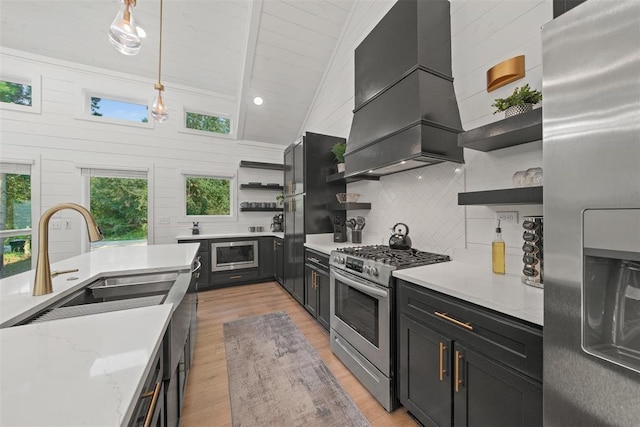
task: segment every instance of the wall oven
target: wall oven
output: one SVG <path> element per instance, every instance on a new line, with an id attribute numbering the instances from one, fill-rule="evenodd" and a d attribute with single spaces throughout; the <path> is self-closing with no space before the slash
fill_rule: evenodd
<path id="1" fill-rule="evenodd" d="M 258 267 L 258 240 L 252 240 L 249 241 L 215 242 L 211 244 L 211 258 L 212 256 L 211 268 L 212 272 L 234 270 L 239 269 L 254 268 Z"/>

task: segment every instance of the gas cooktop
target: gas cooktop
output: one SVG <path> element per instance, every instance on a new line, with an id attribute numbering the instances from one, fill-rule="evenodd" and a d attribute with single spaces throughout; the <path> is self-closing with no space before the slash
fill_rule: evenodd
<path id="1" fill-rule="evenodd" d="M 351 247 L 337 249 L 337 251 L 346 255 L 368 260 L 388 265 L 397 269 L 408 268 L 449 261 L 452 259 L 449 256 L 412 249 L 403 250 L 399 249 L 392 249 L 388 246 L 378 245 L 371 245 L 367 246 Z"/>

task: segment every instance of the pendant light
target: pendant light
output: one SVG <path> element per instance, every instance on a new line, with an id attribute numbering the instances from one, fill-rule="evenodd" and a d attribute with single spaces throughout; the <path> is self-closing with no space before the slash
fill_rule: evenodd
<path id="1" fill-rule="evenodd" d="M 133 16 L 132 9 L 136 4 L 136 0 L 122 0 L 122 5 L 120 10 L 111 24 L 108 33 L 109 39 L 112 45 L 120 52 L 126 55 L 131 56 L 138 54 L 141 46 L 141 40 Z"/>
<path id="2" fill-rule="evenodd" d="M 161 82 L 161 73 L 162 51 L 163 4 L 163 0 L 160 0 L 160 20 L 159 43 L 158 75 L 158 82 L 153 86 L 158 92 L 157 96 L 152 106 L 151 113 L 152 117 L 157 121 L 161 122 L 166 121 L 169 117 L 168 111 L 164 102 L 162 94 L 164 90 L 164 87 Z"/>

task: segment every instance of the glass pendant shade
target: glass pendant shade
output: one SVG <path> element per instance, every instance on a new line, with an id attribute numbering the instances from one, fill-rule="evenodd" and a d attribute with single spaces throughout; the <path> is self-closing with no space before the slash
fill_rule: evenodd
<path id="1" fill-rule="evenodd" d="M 156 84 L 155 87 L 158 91 L 158 94 L 152 106 L 151 113 L 152 117 L 157 121 L 161 122 L 166 121 L 169 117 L 168 110 L 164 102 L 162 95 L 164 88 L 161 84 Z"/>
<path id="2" fill-rule="evenodd" d="M 111 24 L 108 33 L 111 44 L 120 52 L 126 55 L 131 56 L 138 54 L 141 46 L 141 39 L 138 34 L 137 29 L 132 12 L 132 3 L 136 4 L 130 0 L 122 0 L 122 7 Z"/>

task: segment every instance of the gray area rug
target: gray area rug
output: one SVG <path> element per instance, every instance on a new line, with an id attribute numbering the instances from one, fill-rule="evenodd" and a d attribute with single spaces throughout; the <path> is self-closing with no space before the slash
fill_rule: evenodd
<path id="1" fill-rule="evenodd" d="M 283 311 L 224 323 L 224 333 L 233 426 L 239 427 L 262 426 L 371 426 L 366 418 L 342 388 L 314 349 L 306 340 L 301 332 Z"/>

